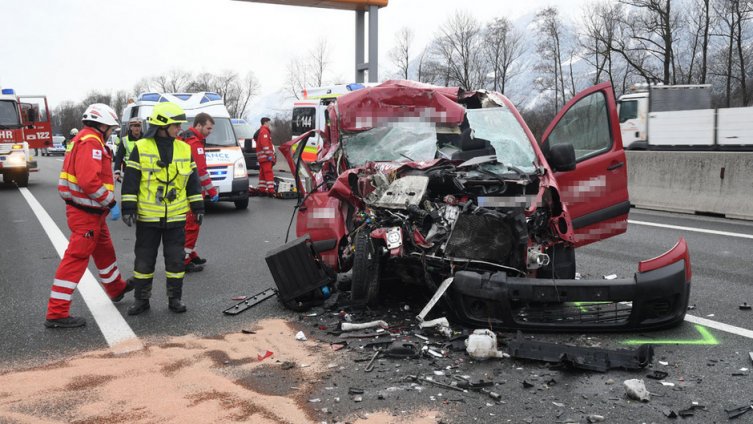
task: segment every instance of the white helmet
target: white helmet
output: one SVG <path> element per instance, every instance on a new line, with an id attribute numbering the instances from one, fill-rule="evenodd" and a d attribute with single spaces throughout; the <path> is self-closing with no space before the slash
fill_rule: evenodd
<path id="1" fill-rule="evenodd" d="M 110 126 L 119 126 L 117 115 L 111 107 L 105 104 L 100 103 L 96 103 L 87 107 L 82 117 L 82 121 L 90 121 Z"/>
<path id="2" fill-rule="evenodd" d="M 79 132 L 77 128 L 72 128 L 70 131 L 70 135 L 73 136 L 77 135 L 78 133 Z"/>

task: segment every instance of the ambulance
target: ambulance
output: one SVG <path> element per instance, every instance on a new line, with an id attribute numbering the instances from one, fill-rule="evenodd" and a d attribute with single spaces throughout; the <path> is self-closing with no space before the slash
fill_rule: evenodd
<path id="1" fill-rule="evenodd" d="M 294 102 L 292 113 L 292 140 L 303 134 L 313 129 L 324 131 L 328 121 L 328 117 L 326 111 L 328 105 L 332 103 L 341 95 L 364 88 L 370 84 L 353 83 L 310 88 L 302 90 L 302 99 Z M 316 136 L 309 139 L 304 149 L 302 157 L 304 161 L 311 162 L 315 161 L 317 157 L 317 152 L 321 142 L 320 136 L 317 133 Z"/>
<path id="2" fill-rule="evenodd" d="M 208 171 L 214 186 L 218 188 L 220 195 L 220 201 L 234 202 L 236 209 L 248 209 L 249 200 L 248 196 L 249 182 L 244 155 L 238 144 L 230 116 L 221 96 L 212 92 L 184 93 L 161 93 L 152 92 L 139 95 L 136 101 L 129 103 L 123 112 L 121 122 L 127 122 L 136 116 L 147 125 L 147 119 L 150 115 L 154 106 L 160 102 L 172 102 L 182 107 L 186 113 L 187 122 L 182 125 L 184 130 L 192 126 L 194 117 L 201 112 L 208 113 L 215 121 L 214 130 L 207 139 L 205 153 Z M 125 136 L 125 127 L 121 138 Z"/>

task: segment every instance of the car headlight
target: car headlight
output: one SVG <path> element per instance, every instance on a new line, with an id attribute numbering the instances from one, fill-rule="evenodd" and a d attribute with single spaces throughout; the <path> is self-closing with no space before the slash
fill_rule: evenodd
<path id="1" fill-rule="evenodd" d="M 243 158 L 236 160 L 234 164 L 234 178 L 246 178 L 247 176 L 247 172 L 245 164 L 245 160 L 246 159 Z"/>
<path id="2" fill-rule="evenodd" d="M 7 159 L 6 165 L 11 166 L 24 166 L 26 163 L 26 158 L 24 154 L 22 153 L 16 153 L 9 155 Z"/>

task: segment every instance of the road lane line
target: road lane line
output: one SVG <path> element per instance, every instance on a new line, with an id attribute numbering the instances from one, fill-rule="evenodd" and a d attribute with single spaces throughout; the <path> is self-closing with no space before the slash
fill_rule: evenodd
<path id="1" fill-rule="evenodd" d="M 113 304 L 88 268 L 78 285 L 78 290 L 84 300 L 112 351 L 117 354 L 143 349 L 143 345 L 120 313 Z M 36 216 L 60 257 L 62 258 L 68 245 L 68 240 L 43 207 L 27 188 L 18 188 Z"/>
<path id="2" fill-rule="evenodd" d="M 743 328 L 730 325 L 723 323 L 692 315 L 686 314 L 685 321 L 697 324 L 716 329 L 722 331 L 737 335 L 748 338 L 753 339 L 753 331 Z"/>
<path id="3" fill-rule="evenodd" d="M 694 232 L 727 236 L 732 237 L 745 238 L 749 239 L 753 239 L 753 235 L 749 234 L 737 233 L 730 232 L 696 228 L 655 223 L 643 221 L 628 220 L 628 223 L 631 224 L 649 226 L 680 230 Z"/>

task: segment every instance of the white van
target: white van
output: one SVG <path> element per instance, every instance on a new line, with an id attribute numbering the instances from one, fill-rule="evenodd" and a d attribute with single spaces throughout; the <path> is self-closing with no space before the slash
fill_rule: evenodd
<path id="1" fill-rule="evenodd" d="M 131 103 L 124 109 L 121 122 L 127 122 L 134 117 L 139 117 L 145 124 L 155 104 L 159 102 L 172 102 L 182 107 L 186 113 L 188 122 L 182 125 L 184 130 L 192 126 L 194 117 L 201 112 L 208 113 L 215 121 L 214 129 L 206 141 L 205 155 L 208 169 L 213 184 L 218 188 L 220 195 L 220 201 L 230 201 L 234 202 L 236 209 L 247 209 L 249 200 L 248 195 L 249 181 L 243 153 L 238 145 L 237 140 L 229 114 L 221 97 L 216 93 L 206 92 L 196 93 L 145 93 L 140 95 L 136 101 Z"/>

